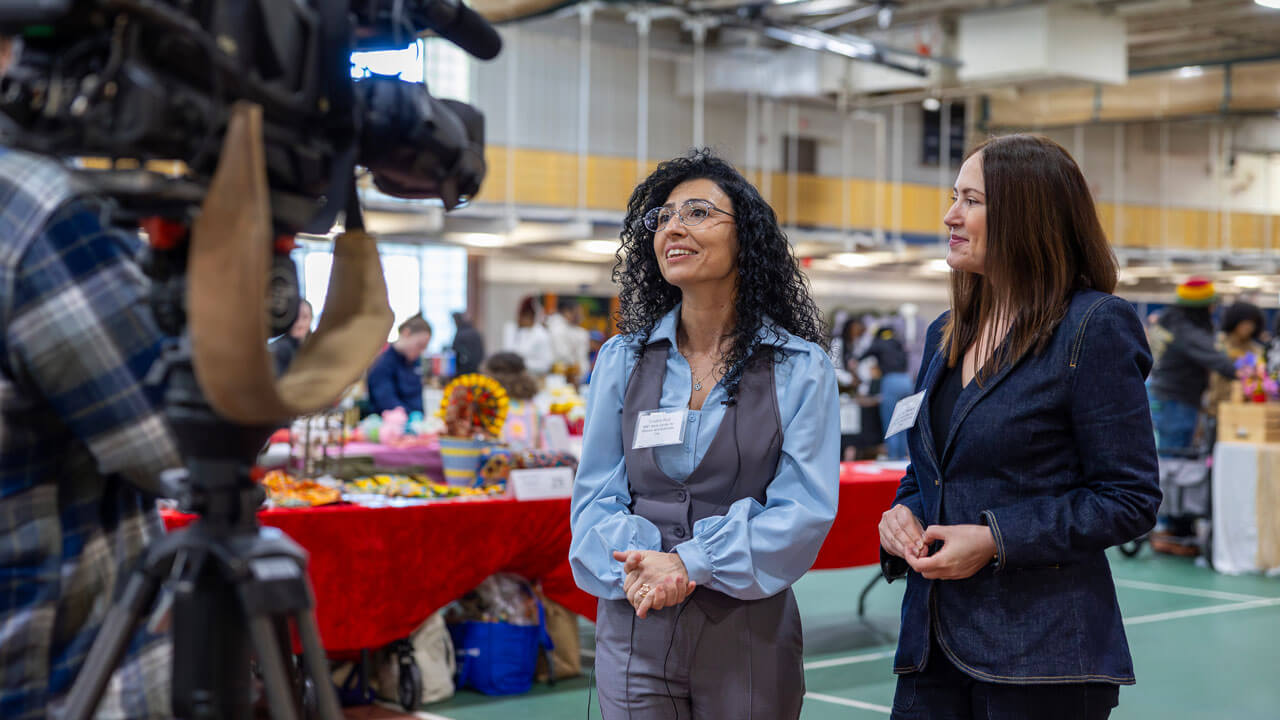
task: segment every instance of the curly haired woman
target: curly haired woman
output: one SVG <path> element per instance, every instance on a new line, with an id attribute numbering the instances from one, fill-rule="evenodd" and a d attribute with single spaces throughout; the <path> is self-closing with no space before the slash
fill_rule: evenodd
<path id="1" fill-rule="evenodd" d="M 816 308 L 773 210 L 737 171 L 707 150 L 701 150 L 661 164 L 630 196 L 614 278 L 621 285 L 621 333 L 601 348 L 590 388 L 582 458 L 573 493 L 571 563 L 578 586 L 598 597 L 596 674 L 603 718 L 797 718 L 804 692 L 800 619 L 790 586 L 811 566 L 837 512 L 839 433 L 837 387 Z"/>

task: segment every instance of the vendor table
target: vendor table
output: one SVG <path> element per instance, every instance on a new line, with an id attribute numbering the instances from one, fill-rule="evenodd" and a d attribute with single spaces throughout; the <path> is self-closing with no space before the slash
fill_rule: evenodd
<path id="1" fill-rule="evenodd" d="M 1212 566 L 1220 572 L 1235 574 L 1280 569 L 1280 445 L 1231 442 L 1218 442 L 1215 447 L 1211 486 L 1212 502 Z"/>
<path id="2" fill-rule="evenodd" d="M 310 553 L 309 574 L 316 598 L 316 617 L 326 650 L 335 653 L 378 647 L 408 636 L 433 612 L 469 591 L 494 572 L 510 572 L 541 582 L 545 595 L 575 612 L 594 620 L 597 600 L 575 587 L 567 559 L 570 537 L 568 499 L 519 501 L 509 498 L 481 498 L 403 507 L 369 508 L 353 505 L 263 511 L 258 516 L 263 525 L 280 528 Z M 838 516 L 814 567 L 820 569 L 863 565 L 878 562 L 877 524 L 881 513 L 888 508 L 902 472 L 863 462 L 842 465 Z M 163 516 L 169 528 L 185 526 L 193 517 L 167 511 Z"/>

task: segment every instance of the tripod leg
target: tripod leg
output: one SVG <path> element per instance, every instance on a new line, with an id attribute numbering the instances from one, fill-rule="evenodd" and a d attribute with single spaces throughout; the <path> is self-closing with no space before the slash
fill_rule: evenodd
<path id="1" fill-rule="evenodd" d="M 152 607 L 160 582 L 140 569 L 130 576 L 120 601 L 111 608 L 87 656 L 83 667 L 73 684 L 66 706 L 65 720 L 88 720 L 95 712 L 105 687 L 123 655 L 132 635 L 148 608 Z"/>
<path id="2" fill-rule="evenodd" d="M 305 672 L 312 680 L 315 686 L 319 717 L 325 720 L 340 720 L 341 714 L 329 672 L 314 615 L 309 608 L 296 613 L 295 620 L 303 651 L 302 658 Z"/>
<path id="3" fill-rule="evenodd" d="M 257 656 L 259 666 L 262 672 L 264 685 L 272 716 L 276 720 L 299 720 L 296 699 L 292 691 L 293 685 L 289 680 L 283 660 L 284 648 L 279 646 L 271 618 L 263 615 L 254 615 L 249 618 L 249 631 Z"/>

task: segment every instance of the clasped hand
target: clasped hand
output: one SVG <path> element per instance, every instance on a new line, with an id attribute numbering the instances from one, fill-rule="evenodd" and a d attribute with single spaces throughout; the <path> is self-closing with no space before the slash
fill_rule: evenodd
<path id="1" fill-rule="evenodd" d="M 975 524 L 933 525 L 924 530 L 911 510 L 902 505 L 896 505 L 883 514 L 879 527 L 881 545 L 888 553 L 905 559 L 911 568 L 927 579 L 959 580 L 970 577 L 991 562 L 998 548 L 989 527 Z M 942 541 L 942 547 L 935 554 L 929 555 L 929 546 L 938 541 Z"/>
<path id="2" fill-rule="evenodd" d="M 677 605 L 684 601 L 695 588 L 697 584 L 689 579 L 687 570 L 678 554 L 653 551 L 621 551 L 613 553 L 613 558 L 623 564 L 625 574 L 624 587 L 628 601 L 636 608 L 637 616 L 644 619 L 650 611 Z"/>

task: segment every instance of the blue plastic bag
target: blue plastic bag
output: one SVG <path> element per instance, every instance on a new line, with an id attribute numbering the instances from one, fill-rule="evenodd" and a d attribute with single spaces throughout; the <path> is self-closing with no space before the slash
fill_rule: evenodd
<path id="1" fill-rule="evenodd" d="M 469 687 L 487 695 L 507 695 L 527 692 L 533 684 L 537 657 L 540 650 L 554 648 L 547 630 L 543 605 L 538 601 L 539 622 L 538 626 L 523 626 L 502 622 L 467 621 L 449 626 L 457 656 L 458 675 L 456 684 L 458 688 Z"/>

